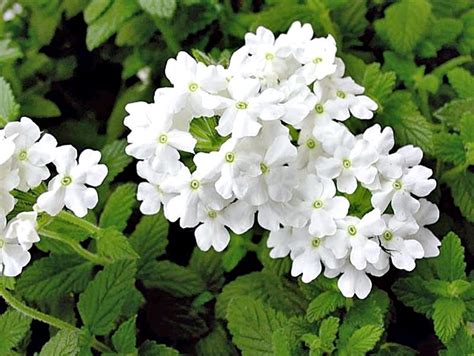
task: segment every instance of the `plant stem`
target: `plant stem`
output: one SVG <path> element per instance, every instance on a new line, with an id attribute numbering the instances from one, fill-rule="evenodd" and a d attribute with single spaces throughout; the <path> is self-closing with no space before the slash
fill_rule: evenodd
<path id="1" fill-rule="evenodd" d="M 4 299 L 6 303 L 19 312 L 35 320 L 45 323 L 54 327 L 58 329 L 65 330 L 70 330 L 82 333 L 83 331 L 71 324 L 55 317 L 44 313 L 28 306 L 14 296 L 3 287 L 0 287 L 0 296 Z M 112 350 L 106 345 L 99 341 L 94 338 L 92 341 L 91 346 L 95 349 L 100 352 L 112 352 Z"/>
<path id="2" fill-rule="evenodd" d="M 110 261 L 107 259 L 99 256 L 82 247 L 78 242 L 71 240 L 64 236 L 56 232 L 47 230 L 43 228 L 39 230 L 39 234 L 52 239 L 65 243 L 73 249 L 77 254 L 85 259 L 90 261 L 95 264 L 102 265 L 107 265 Z"/>
<path id="3" fill-rule="evenodd" d="M 436 69 L 431 73 L 439 78 L 441 78 L 448 72 L 452 69 L 458 66 L 472 61 L 472 56 L 468 55 L 463 55 L 465 56 L 459 56 L 449 60 L 436 68 Z"/>
<path id="4" fill-rule="evenodd" d="M 100 231 L 99 227 L 89 222 L 70 213 L 65 211 L 61 211 L 56 217 L 60 219 L 73 225 L 77 226 L 90 233 L 93 237 Z"/>

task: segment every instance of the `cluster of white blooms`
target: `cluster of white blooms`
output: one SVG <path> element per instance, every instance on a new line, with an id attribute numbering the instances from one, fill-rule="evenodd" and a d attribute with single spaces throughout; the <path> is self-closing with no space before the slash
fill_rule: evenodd
<path id="1" fill-rule="evenodd" d="M 363 94 L 364 89 L 344 74 L 345 68 L 342 60 L 336 57 L 336 43 L 332 37 L 313 38 L 312 26 L 295 22 L 287 33 L 275 38 L 272 32 L 262 27 L 245 36 L 245 45 L 234 53 L 227 68 L 199 63 L 183 51 L 167 62 L 165 73 L 173 87 L 157 89 L 153 103 L 139 102 L 128 104 L 125 124 L 130 130 L 126 152 L 139 160 L 137 167 L 138 175 L 146 181 L 139 185 L 138 196 L 143 214 L 156 214 L 163 204 L 165 217 L 172 222 L 179 221 L 181 228 L 195 228 L 196 243 L 203 251 L 213 247 L 217 252 L 225 249 L 230 239 L 229 229 L 239 235 L 252 228 L 255 217 L 261 227 L 270 231 L 267 242 L 272 259 L 290 256 L 293 261 L 292 276 L 302 275 L 302 282 L 311 282 L 323 271 L 327 277 L 340 276 L 338 285 L 344 296 L 365 298 L 371 290 L 371 282 L 367 275 L 381 276 L 388 271 L 390 261 L 398 269 L 411 270 L 415 267 L 415 259 L 437 255 L 440 242 L 425 226 L 438 221 L 438 211 L 435 205 L 417 197 L 425 197 L 436 187 L 429 168 L 421 166 L 422 151 L 412 146 L 406 146 L 393 153 L 394 139 L 392 129 L 374 125 L 361 134 L 354 136 L 342 122 L 349 118 L 370 119 L 378 104 Z M 190 133 L 190 120 L 200 117 L 218 117 L 216 132 L 227 139 L 216 151 L 193 153 L 197 141 Z M 373 209 L 361 218 L 348 215 L 350 202 L 342 193 L 353 194 L 359 185 L 371 192 Z M 193 156 L 192 164 L 183 164 L 181 154 L 185 157 Z"/>
<path id="2" fill-rule="evenodd" d="M 100 153 L 92 150 L 85 150 L 76 162 L 77 150 L 69 145 L 58 147 L 56 139 L 52 135 L 42 133 L 37 125 L 30 118 L 24 117 L 18 122 L 8 123 L 0 132 L 0 274 L 7 276 L 15 276 L 21 273 L 22 269 L 30 260 L 29 250 L 35 242 L 40 240 L 36 229 L 38 213 L 45 212 L 53 216 L 58 214 L 64 206 L 72 210 L 77 216 L 82 217 L 87 214 L 87 209 L 93 208 L 97 203 L 98 198 L 96 190 L 85 185 L 96 186 L 101 184 L 107 174 L 107 166 L 98 163 L 101 157 Z M 16 200 L 12 194 L 14 190 L 25 192 L 37 187 L 50 177 L 51 173 L 48 167 L 51 163 L 56 167 L 57 175 L 49 181 L 48 190 L 39 196 L 33 211 L 20 213 L 7 222 L 8 215 L 14 210 Z"/>

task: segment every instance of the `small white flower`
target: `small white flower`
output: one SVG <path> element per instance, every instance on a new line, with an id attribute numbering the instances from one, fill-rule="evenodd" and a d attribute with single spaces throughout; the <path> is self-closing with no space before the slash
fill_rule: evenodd
<path id="1" fill-rule="evenodd" d="M 5 222 L 7 214 L 13 210 L 15 203 L 15 198 L 9 193 L 17 187 L 20 181 L 17 169 L 11 169 L 11 161 L 9 161 L 0 166 L 0 222 Z"/>
<path id="2" fill-rule="evenodd" d="M 277 50 L 277 54 L 281 56 L 286 57 L 292 53 L 295 57 L 300 52 L 306 47 L 313 37 L 313 30 L 311 24 L 304 24 L 302 25 L 299 21 L 295 21 L 290 27 L 287 33 L 281 34 L 276 40 L 275 45 L 278 49 Z"/>
<path id="3" fill-rule="evenodd" d="M 53 163 L 56 167 L 58 174 L 48 183 L 48 191 L 42 194 L 38 199 L 38 205 L 39 209 L 46 212 L 50 215 L 55 216 L 61 211 L 64 206 L 73 211 L 73 213 L 79 217 L 84 217 L 87 213 L 88 209 L 94 208 L 98 201 L 97 190 L 86 186 L 98 187 L 102 183 L 109 171 L 105 165 L 99 163 L 101 156 L 100 152 L 91 150 L 86 150 L 82 152 L 77 162 L 77 152 L 75 148 L 69 145 L 57 147 L 57 154 Z"/>
<path id="4" fill-rule="evenodd" d="M 270 231 L 269 236 L 267 240 L 267 245 L 270 249 L 270 257 L 275 259 L 285 257 L 290 253 L 290 247 L 289 245 L 293 238 L 293 227 L 283 227 L 276 230 Z"/>
<path id="5" fill-rule="evenodd" d="M 16 237 L 9 237 L 7 233 L 8 227 L 5 222 L 0 220 L 0 271 L 2 275 L 9 277 L 14 277 L 20 274 L 22 270 L 29 262 L 31 258 L 30 253 L 23 248 Z"/>
<path id="6" fill-rule="evenodd" d="M 414 167 L 407 169 L 403 175 L 396 179 L 390 179 L 382 182 L 380 191 L 376 191 L 371 198 L 372 204 L 374 207 L 384 211 L 390 203 L 396 216 L 401 220 L 405 220 L 418 211 L 420 204 L 411 194 L 420 197 L 426 197 L 436 186 L 436 181 L 428 178 L 432 175 L 432 169 L 419 165 Z"/>
<path id="7" fill-rule="evenodd" d="M 38 233 L 36 229 L 37 223 L 37 211 L 31 211 L 29 212 L 24 212 L 20 213 L 13 219 L 9 223 L 6 232 L 5 237 L 10 240 L 16 240 L 22 247 L 26 251 L 30 249 L 33 243 L 39 242 L 40 240 Z"/>
<path id="8" fill-rule="evenodd" d="M 45 134 L 41 137 L 41 132 L 38 126 L 30 119 L 26 117 L 22 117 L 20 122 L 12 122 L 6 125 L 4 131 L 6 137 L 14 137 L 15 148 L 15 152 L 13 156 L 13 167 L 18 169 L 20 181 L 17 188 L 22 191 L 27 191 L 38 186 L 41 182 L 47 179 L 51 175 L 46 165 L 54 161 L 57 143 L 55 138 L 49 134 Z"/>
<path id="9" fill-rule="evenodd" d="M 355 295 L 360 299 L 364 299 L 368 296 L 370 292 L 372 287 L 372 283 L 370 279 L 367 275 L 366 271 L 357 269 L 350 263 L 348 262 L 340 268 L 332 270 L 328 269 L 325 270 L 325 276 L 329 278 L 333 278 L 341 273 L 342 273 L 338 280 L 338 287 L 342 294 L 347 298 L 351 298 Z"/>
<path id="10" fill-rule="evenodd" d="M 439 255 L 439 247 L 441 243 L 437 237 L 428 229 L 424 226 L 433 224 L 437 222 L 439 218 L 439 211 L 438 207 L 434 204 L 430 202 L 425 199 L 419 199 L 420 206 L 419 210 L 415 213 L 413 217 L 418 225 L 420 229 L 412 236 L 409 237 L 415 239 L 422 245 L 424 252 L 424 257 L 435 257 Z"/>

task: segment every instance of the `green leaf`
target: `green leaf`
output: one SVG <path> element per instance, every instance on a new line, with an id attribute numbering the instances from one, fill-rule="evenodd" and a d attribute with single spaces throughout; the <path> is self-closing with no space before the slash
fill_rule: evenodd
<path id="1" fill-rule="evenodd" d="M 340 320 L 336 317 L 330 317 L 323 320 L 320 325 L 319 332 L 319 337 L 321 340 L 322 346 L 321 344 L 323 350 L 328 353 L 332 353 L 335 349 L 334 344 L 337 334 Z"/>
<path id="2" fill-rule="evenodd" d="M 17 311 L 9 309 L 4 313 L 0 317 L 0 350 L 1 354 L 6 354 L 13 348 L 18 345 L 25 336 L 30 329 L 31 319 Z"/>
<path id="3" fill-rule="evenodd" d="M 124 140 L 117 140 L 110 143 L 103 147 L 101 151 L 102 157 L 101 163 L 106 164 L 108 168 L 108 174 L 105 179 L 104 183 L 109 183 L 113 181 L 116 176 L 120 173 L 132 162 L 133 158 L 125 154 L 125 147 L 127 146 L 127 142 Z"/>
<path id="4" fill-rule="evenodd" d="M 136 317 L 134 317 L 123 323 L 113 335 L 112 338 L 112 343 L 116 351 L 121 354 L 125 354 L 132 353 L 136 352 Z"/>
<path id="5" fill-rule="evenodd" d="M 223 276 L 224 272 L 222 264 L 222 255 L 219 253 L 211 249 L 211 250 L 205 252 L 196 247 L 194 250 L 189 263 L 189 267 L 198 273 L 206 283 L 209 290 L 216 291 L 220 290 L 225 280 Z"/>
<path id="6" fill-rule="evenodd" d="M 37 260 L 22 273 L 16 284 L 16 289 L 25 299 L 33 301 L 44 301 L 50 299 L 57 298 L 70 292 L 76 293 L 84 290 L 87 284 L 92 279 L 92 270 L 94 266 L 91 262 L 86 261 L 76 255 L 52 255 Z"/>
<path id="7" fill-rule="evenodd" d="M 281 328 L 274 331 L 272 335 L 272 347 L 274 355 L 283 356 L 292 356 L 292 347 L 290 337 L 288 333 L 287 328 Z"/>
<path id="8" fill-rule="evenodd" d="M 130 237 L 129 241 L 131 245 L 140 257 L 137 262 L 137 276 L 141 279 L 149 268 L 152 266 L 155 259 L 165 253 L 168 242 L 167 235 L 168 237 L 169 224 L 163 214 L 151 216 L 143 216 Z"/>
<path id="9" fill-rule="evenodd" d="M 43 347 L 40 352 L 39 356 L 50 356 L 54 355 L 69 356 L 76 356 L 79 352 L 79 335 L 76 331 L 68 330 L 60 330 L 57 334 L 50 339 Z"/>
<path id="10" fill-rule="evenodd" d="M 470 98 L 474 97 L 474 76 L 467 70 L 463 68 L 455 68 L 448 72 L 448 76 L 449 82 L 456 92 L 460 98 Z"/>
<path id="11" fill-rule="evenodd" d="M 237 355 L 237 352 L 229 339 L 226 331 L 221 324 L 217 324 L 210 334 L 200 340 L 196 345 L 196 352 L 198 356 L 209 356 L 232 355 Z"/>
<path id="12" fill-rule="evenodd" d="M 415 62 L 413 57 L 407 58 L 396 53 L 391 51 L 384 51 L 383 55 L 384 57 L 384 69 L 392 71 L 396 73 L 397 77 L 410 86 L 415 82 L 416 78 L 422 77 L 424 74 L 424 66 L 418 66 Z"/>
<path id="13" fill-rule="evenodd" d="M 227 313 L 228 327 L 233 337 L 233 341 L 237 347 L 241 350 L 243 355 L 251 355 L 255 356 L 262 355 L 273 355 L 272 335 L 274 331 L 284 327 L 288 321 L 282 313 L 278 312 L 259 301 L 248 297 L 239 297 L 232 300 L 228 307 Z"/>
<path id="14" fill-rule="evenodd" d="M 0 128 L 6 125 L 10 121 L 14 121 L 19 114 L 20 107 L 16 102 L 14 97 L 9 83 L 5 81 L 4 77 L 0 77 Z"/>
<path id="15" fill-rule="evenodd" d="M 197 141 L 195 149 L 198 151 L 209 152 L 218 150 L 221 145 L 227 140 L 218 134 L 215 128 L 217 125 L 217 119 L 213 117 L 211 118 L 202 117 L 200 118 L 194 118 L 191 122 L 189 131 L 191 134 Z"/>
<path id="16" fill-rule="evenodd" d="M 177 297 L 196 296 L 205 290 L 205 283 L 199 275 L 191 269 L 181 266 L 169 261 L 159 261 L 152 264 L 146 276 L 143 281 L 144 285 L 148 288 L 155 288 L 163 290 Z"/>
<path id="17" fill-rule="evenodd" d="M 39 95 L 32 93 L 28 93 L 21 97 L 21 104 L 22 114 L 32 117 L 41 118 L 59 117 L 61 114 L 60 110 L 56 103 Z"/>
<path id="18" fill-rule="evenodd" d="M 365 94 L 369 96 L 375 100 L 383 110 L 385 103 L 391 95 L 395 86 L 396 76 L 394 72 L 383 72 L 380 68 L 380 63 L 374 63 L 367 65 L 362 79 L 361 83 L 366 89 Z"/>
<path id="19" fill-rule="evenodd" d="M 452 163 L 455 165 L 463 164 L 466 160 L 466 155 L 463 142 L 460 136 L 456 134 L 444 133 L 441 133 L 433 135 L 433 154 L 438 158 L 444 161 Z"/>
<path id="20" fill-rule="evenodd" d="M 139 11 L 139 6 L 135 1 L 123 0 L 114 0 L 108 8 L 108 0 L 105 12 L 101 6 L 100 11 L 93 12 L 95 16 L 97 12 L 102 14 L 97 17 L 91 16 L 86 20 L 88 24 L 86 40 L 87 48 L 91 51 L 105 42 L 114 34 L 115 34 L 123 23 L 137 12 Z M 102 0 L 101 4 L 105 4 L 107 2 Z"/>
<path id="21" fill-rule="evenodd" d="M 101 229 L 99 234 L 97 237 L 97 250 L 99 255 L 109 259 L 112 261 L 123 260 L 131 260 L 136 259 L 139 257 L 131 245 L 129 241 L 122 233 L 118 231 L 113 228 L 108 228 L 106 229 Z"/>
<path id="22" fill-rule="evenodd" d="M 179 356 L 180 354 L 178 351 L 172 348 L 162 344 L 158 344 L 154 341 L 152 341 L 146 340 L 141 346 L 139 350 L 139 355 L 142 356 Z"/>
<path id="23" fill-rule="evenodd" d="M 84 12 L 84 19 L 87 24 L 91 23 L 106 11 L 113 0 L 92 0 L 86 8 Z"/>
<path id="24" fill-rule="evenodd" d="M 436 57 L 437 53 L 443 46 L 453 44 L 462 31 L 463 27 L 463 23 L 460 19 L 450 18 L 443 18 L 435 19 L 433 18 L 429 26 L 430 30 L 428 33 L 428 38 L 421 42 L 418 47 L 418 51 L 423 58 Z"/>
<path id="25" fill-rule="evenodd" d="M 455 334 L 462 322 L 462 317 L 465 310 L 465 305 L 463 301 L 455 298 L 444 298 L 444 297 L 437 300 L 433 305 L 434 309 L 433 316 L 434 326 L 436 334 L 445 345 Z"/>
<path id="26" fill-rule="evenodd" d="M 342 354 L 345 354 L 353 356 L 360 355 L 364 355 L 373 349 L 380 338 L 383 332 L 383 328 L 379 326 L 375 325 L 366 325 L 357 330 L 352 334 L 347 343 Z"/>
<path id="27" fill-rule="evenodd" d="M 454 100 L 446 104 L 434 113 L 435 117 L 442 121 L 455 130 L 459 131 L 461 118 L 466 113 L 474 114 L 474 98 L 469 98 L 467 99 L 460 99 Z"/>
<path id="28" fill-rule="evenodd" d="M 458 47 L 459 51 L 463 54 L 471 54 L 474 50 L 474 9 L 472 9 L 465 13 L 461 18 L 463 22 L 463 31 L 460 37 Z"/>
<path id="29" fill-rule="evenodd" d="M 389 6 L 385 11 L 385 17 L 374 22 L 376 33 L 387 41 L 391 48 L 397 52 L 403 54 L 409 54 L 423 37 L 428 29 L 431 7 L 429 2 L 425 0 L 402 0 Z"/>
<path id="30" fill-rule="evenodd" d="M 313 322 L 322 319 L 335 310 L 344 306 L 346 302 L 346 298 L 338 291 L 325 291 L 312 300 L 308 307 L 306 314 L 308 321 Z"/>
<path id="31" fill-rule="evenodd" d="M 137 46 L 145 44 L 154 34 L 158 30 L 156 26 L 146 14 L 140 14 L 128 20 L 119 30 L 116 37 L 115 42 L 118 46 Z M 143 85 L 140 82 L 136 89 L 141 88 L 138 99 L 142 97 Z M 108 120 L 108 136 L 111 136 L 111 122 Z M 123 128 L 119 129 L 118 127 L 115 131 L 123 131 Z M 132 99 L 127 101 L 129 102 L 136 101 L 136 99 Z M 114 125 L 119 123 L 114 121 Z M 135 88 L 134 86 L 128 89 Z M 114 138 L 117 136 L 114 133 Z"/>
<path id="32" fill-rule="evenodd" d="M 438 275 L 442 280 L 452 281 L 466 278 L 465 272 L 466 264 L 464 260 L 464 249 L 458 236 L 454 233 L 450 232 L 443 238 L 439 256 L 435 261 L 435 267 Z"/>
<path id="33" fill-rule="evenodd" d="M 474 353 L 474 339 L 472 336 L 472 331 L 471 326 L 465 325 L 460 327 L 455 335 L 447 344 L 447 351 L 445 355 L 450 356 L 466 355 L 470 355 Z"/>
<path id="34" fill-rule="evenodd" d="M 392 287 L 398 299 L 404 304 L 413 308 L 417 312 L 430 316 L 432 312 L 432 306 L 436 298 L 426 289 L 424 281 L 420 276 L 411 276 L 410 277 L 398 279 Z"/>
<path id="35" fill-rule="evenodd" d="M 467 113 L 462 116 L 461 120 L 460 131 L 461 137 L 464 144 L 473 143 L 474 143 L 474 114 Z"/>
<path id="36" fill-rule="evenodd" d="M 1 40 L 0 41 L 0 64 L 7 62 L 15 61 L 17 59 L 22 57 L 22 53 L 18 47 L 14 46 L 11 47 L 12 41 L 9 39 L 3 39 Z"/>
<path id="37" fill-rule="evenodd" d="M 136 202 L 136 195 L 137 185 L 133 183 L 127 183 L 117 187 L 107 200 L 103 211 L 100 217 L 99 226 L 102 228 L 107 228 L 112 227 L 121 232 L 126 228 L 128 220 L 131 215 Z"/>
<path id="38" fill-rule="evenodd" d="M 394 129 L 397 144 L 402 145 L 411 144 L 419 146 L 426 152 L 430 153 L 433 148 L 432 140 L 433 134 L 433 126 L 425 117 L 421 115 L 413 101 L 409 92 L 403 91 L 395 91 L 388 100 L 384 111 L 377 116 L 382 124 L 390 126 Z"/>
<path id="39" fill-rule="evenodd" d="M 463 216 L 470 222 L 474 222 L 474 174 L 467 171 L 460 173 L 453 176 L 447 177 L 447 182 L 451 190 L 455 205 L 460 209 Z"/>
<path id="40" fill-rule="evenodd" d="M 157 16 L 163 18 L 171 18 L 175 12 L 177 4 L 175 0 L 139 0 L 139 4 L 145 11 L 154 16 Z"/>
<path id="41" fill-rule="evenodd" d="M 95 335 L 106 335 L 113 329 L 115 321 L 120 314 L 123 305 L 130 290 L 134 287 L 135 264 L 127 260 L 121 260 L 107 266 L 100 272 L 96 276 L 86 289 L 80 296 L 77 306 L 81 317 L 87 329 Z"/>

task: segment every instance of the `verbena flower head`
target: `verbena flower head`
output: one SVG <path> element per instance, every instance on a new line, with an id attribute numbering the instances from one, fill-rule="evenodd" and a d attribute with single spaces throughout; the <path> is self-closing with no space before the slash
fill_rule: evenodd
<path id="1" fill-rule="evenodd" d="M 344 296 L 366 298 L 372 285 L 369 275 L 382 276 L 392 264 L 397 269 L 412 270 L 419 258 L 437 256 L 440 242 L 426 227 L 439 219 L 436 207 L 424 199 L 436 186 L 431 170 L 420 165 L 423 151 L 410 145 L 391 153 L 395 143 L 392 128 L 375 125 L 355 134 L 343 123 L 351 117 L 365 121 L 372 118 L 377 105 L 351 77 L 345 75 L 345 65 L 338 56 L 334 37 L 314 38 L 312 26 L 295 22 L 286 33 L 277 37 L 268 29 L 261 27 L 245 36 L 245 44 L 232 55 L 227 68 L 199 63 L 183 51 L 166 63 L 165 74 L 173 86 L 157 89 L 154 103 L 128 103 L 125 124 L 130 130 L 126 152 L 138 159 L 138 173 L 144 180 L 137 191 L 143 214 L 155 214 L 164 206 L 164 216 L 171 221 L 178 221 L 182 227 L 196 227 L 195 236 L 200 249 L 222 251 L 227 247 L 233 233 L 242 234 L 256 224 L 269 231 L 267 243 L 272 258 L 290 257 L 293 261 L 292 274 L 307 284 L 322 274 L 331 278 L 340 276 L 338 285 Z M 221 137 L 202 153 L 189 123 L 199 118 L 194 128 Z M 359 190 L 365 193 L 370 209 L 361 210 L 357 200 Z"/>

